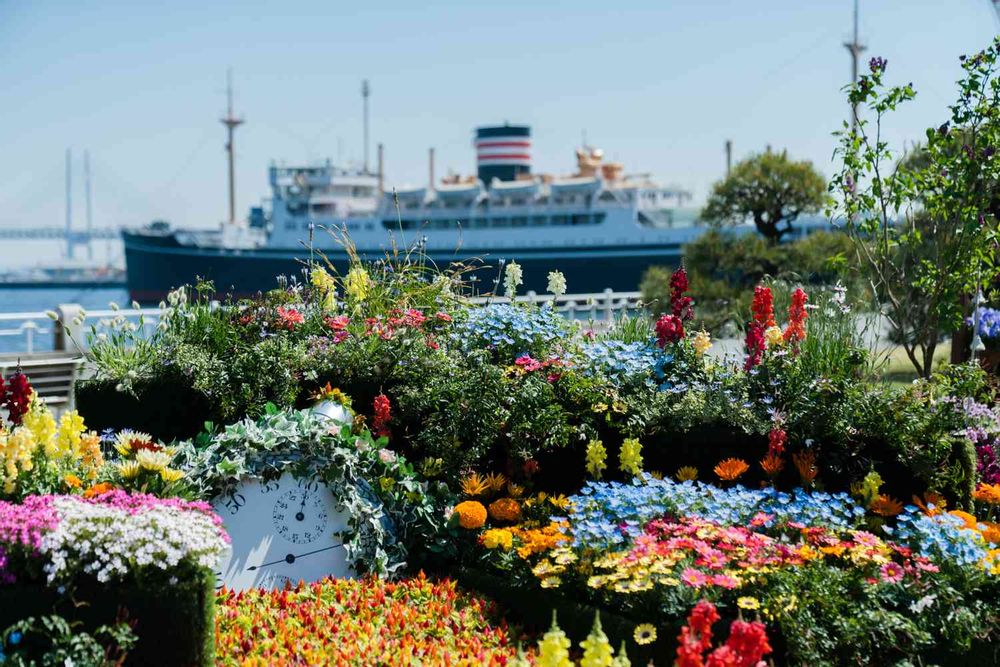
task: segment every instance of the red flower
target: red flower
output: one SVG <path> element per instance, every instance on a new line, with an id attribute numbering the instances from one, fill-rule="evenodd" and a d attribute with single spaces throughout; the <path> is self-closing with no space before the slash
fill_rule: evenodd
<path id="1" fill-rule="evenodd" d="M 523 471 L 526 476 L 530 477 L 539 471 L 540 467 L 538 463 L 535 459 L 529 459 L 524 462 L 522 467 Z"/>
<path id="2" fill-rule="evenodd" d="M 682 267 L 673 272 L 670 279 L 670 284 L 671 294 L 670 299 L 672 314 L 683 321 L 687 321 L 693 318 L 693 298 L 683 295 L 689 289 L 689 283 L 685 268 Z"/>
<path id="3" fill-rule="evenodd" d="M 32 387 L 27 377 L 18 369 L 8 380 L 5 405 L 8 411 L 10 422 L 16 426 L 21 425 L 23 417 L 28 412 L 32 391 Z"/>
<path id="4" fill-rule="evenodd" d="M 537 360 L 533 359 L 529 354 L 525 354 L 515 359 L 515 365 L 524 369 L 525 371 L 530 372 L 536 371 L 542 368 L 543 364 Z"/>
<path id="5" fill-rule="evenodd" d="M 675 343 L 684 338 L 685 334 L 682 320 L 678 315 L 663 314 L 655 324 L 655 331 L 657 335 L 658 344 L 661 348 L 665 347 L 667 343 Z"/>
<path id="6" fill-rule="evenodd" d="M 345 315 L 338 316 L 328 316 L 324 318 L 324 322 L 331 331 L 337 332 L 346 330 L 350 321 L 349 317 Z"/>
<path id="7" fill-rule="evenodd" d="M 285 308 L 279 306 L 276 310 L 278 318 L 278 325 L 291 331 L 298 324 L 303 323 L 305 319 L 303 314 L 294 308 Z"/>
<path id="8" fill-rule="evenodd" d="M 782 428 L 773 428 L 769 433 L 768 455 L 780 456 L 784 451 L 787 440 L 787 434 Z"/>
<path id="9" fill-rule="evenodd" d="M 797 343 L 805 339 L 806 335 L 805 321 L 809 315 L 805 308 L 808 298 L 807 294 L 799 287 L 792 294 L 789 310 L 789 321 L 783 335 L 785 341 Z"/>
<path id="10" fill-rule="evenodd" d="M 758 285 L 755 289 L 751 308 L 753 313 L 754 322 L 760 325 L 764 329 L 777 325 L 774 317 L 773 296 L 771 289 L 769 287 Z"/>
<path id="11" fill-rule="evenodd" d="M 378 437 L 391 435 L 387 424 L 391 421 L 391 404 L 389 398 L 385 395 L 381 393 L 375 397 L 373 404 L 373 414 L 372 429 Z"/>
<path id="12" fill-rule="evenodd" d="M 756 366 L 761 362 L 766 345 L 764 334 L 764 325 L 756 321 L 752 321 L 748 326 L 745 339 L 745 348 L 746 352 L 745 369 L 748 370 Z"/>
<path id="13" fill-rule="evenodd" d="M 725 648 L 729 648 L 734 655 L 735 660 L 732 664 L 738 667 L 753 667 L 762 660 L 764 655 L 771 653 L 773 649 L 770 645 L 764 624 L 758 621 L 748 622 L 737 620 L 730 625 L 730 634 L 726 641 Z"/>
<path id="14" fill-rule="evenodd" d="M 758 621 L 750 622 L 739 620 L 733 622 L 730 627 L 730 634 L 725 643 L 711 651 L 705 661 L 704 653 L 712 648 L 712 625 L 720 619 L 715 606 L 706 600 L 701 600 L 694 608 L 689 616 L 687 625 L 683 627 L 678 638 L 677 659 L 675 664 L 679 667 L 755 667 L 761 663 L 763 656 L 772 652 L 766 632 L 766 627 Z"/>

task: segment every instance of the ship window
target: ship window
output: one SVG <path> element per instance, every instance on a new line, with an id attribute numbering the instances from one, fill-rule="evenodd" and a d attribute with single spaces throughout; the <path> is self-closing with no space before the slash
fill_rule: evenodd
<path id="1" fill-rule="evenodd" d="M 593 224 L 601 224 L 605 221 L 606 214 L 602 212 L 603 213 L 597 213 L 593 214 Z"/>
<path id="2" fill-rule="evenodd" d="M 434 227 L 438 229 L 448 229 L 450 226 L 450 221 L 446 219 L 440 219 L 435 222 Z"/>
<path id="3" fill-rule="evenodd" d="M 511 223 L 513 227 L 520 227 L 527 226 L 528 222 L 528 218 L 523 216 L 511 217 Z"/>
<path id="4" fill-rule="evenodd" d="M 573 214 L 571 225 L 584 225 L 589 224 L 590 220 L 590 216 L 587 214 Z"/>
<path id="5" fill-rule="evenodd" d="M 504 227 L 509 226 L 509 219 L 505 217 L 496 217 L 491 219 L 491 227 Z"/>
<path id="6" fill-rule="evenodd" d="M 535 215 L 537 216 L 532 216 L 531 221 L 532 226 L 545 226 L 547 223 L 547 217 L 542 215 Z"/>
<path id="7" fill-rule="evenodd" d="M 611 202 L 615 200 L 614 194 L 609 191 L 605 191 L 598 197 L 599 201 Z"/>
<path id="8" fill-rule="evenodd" d="M 479 217 L 471 219 L 471 226 L 474 228 L 482 228 L 487 227 L 489 222 L 486 218 Z"/>
<path id="9" fill-rule="evenodd" d="M 569 216 L 567 215 L 558 214 L 552 216 L 552 225 L 564 225 L 569 223 Z"/>

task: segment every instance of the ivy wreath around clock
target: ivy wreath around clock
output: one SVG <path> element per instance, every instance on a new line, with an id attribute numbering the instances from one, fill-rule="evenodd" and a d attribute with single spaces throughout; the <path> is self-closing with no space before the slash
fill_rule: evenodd
<path id="1" fill-rule="evenodd" d="M 435 497 L 442 490 L 421 479 L 403 457 L 386 448 L 387 438 L 375 439 L 366 428 L 354 433 L 349 425 L 333 421 L 309 409 L 280 411 L 269 405 L 264 416 L 256 420 L 247 418 L 222 430 L 179 445 L 177 459 L 186 470 L 187 478 L 200 497 L 209 499 L 233 493 L 240 481 L 249 478 L 267 482 L 289 473 L 298 478 L 312 478 L 325 483 L 342 509 L 350 515 L 348 526 L 340 536 L 350 564 L 360 574 L 389 575 L 405 566 L 410 545 L 430 546 L 443 526 L 444 519 Z"/>

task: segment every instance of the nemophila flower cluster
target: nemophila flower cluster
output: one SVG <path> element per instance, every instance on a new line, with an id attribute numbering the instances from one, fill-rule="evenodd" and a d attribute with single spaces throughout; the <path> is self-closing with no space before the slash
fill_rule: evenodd
<path id="1" fill-rule="evenodd" d="M 184 564 L 208 568 L 215 566 L 226 548 L 228 537 L 221 527 L 221 521 L 205 502 L 189 502 L 174 498 L 162 499 L 149 495 L 113 491 L 90 499 L 74 496 L 28 496 L 22 504 L 0 503 L 0 546 L 9 553 L 18 552 L 27 562 L 40 564 L 49 583 L 67 581 L 82 575 L 90 576 L 103 583 L 123 579 L 138 571 L 150 569 L 168 572 Z"/>
<path id="2" fill-rule="evenodd" d="M 555 343 L 569 336 L 573 330 L 573 325 L 548 305 L 530 310 L 507 304 L 491 304 L 484 307 L 469 310 L 467 320 L 458 327 L 453 334 L 459 346 L 466 350 L 487 348 L 493 350 L 502 358 L 513 358 L 525 352 L 544 359 Z"/>
<path id="3" fill-rule="evenodd" d="M 739 485 L 726 489 L 694 481 L 676 482 L 667 479 L 659 480 L 648 478 L 634 484 L 590 482 L 570 500 L 568 515 L 573 527 L 574 546 L 600 548 L 624 543 L 642 532 L 642 526 L 649 521 L 666 515 L 698 517 L 721 524 L 746 525 L 756 518 L 765 528 L 794 522 L 809 527 L 823 526 L 838 529 L 846 529 L 858 526 L 866 512 L 845 493 L 808 492 L 800 489 L 788 494 L 771 488 L 749 489 Z"/>
<path id="4" fill-rule="evenodd" d="M 378 579 L 347 580 L 329 579 L 287 590 L 272 591 L 257 589 L 239 593 L 224 591 L 218 597 L 220 607 L 216 615 L 217 658 L 218 665 L 285 665 L 289 664 L 384 665 L 451 665 L 455 667 L 498 667 L 512 664 L 519 652 L 504 622 L 495 620 L 496 612 L 488 601 L 460 591 L 452 581 L 434 582 L 421 575 L 395 582 Z"/>
<path id="5" fill-rule="evenodd" d="M 1000 546 L 988 542 L 984 536 L 983 525 L 967 513 L 959 511 L 948 513 L 932 509 L 929 514 L 912 505 L 906 507 L 903 513 L 896 517 L 896 526 L 883 528 L 893 539 L 936 561 L 961 567 L 978 566 L 995 575 L 1000 575 Z"/>
<path id="6" fill-rule="evenodd" d="M 601 340 L 584 343 L 580 348 L 581 359 L 579 366 L 584 374 L 606 378 L 616 385 L 620 385 L 638 380 L 643 381 L 651 381 L 652 371 L 660 355 L 659 351 L 649 343 L 635 342 L 628 343 L 618 340 Z"/>

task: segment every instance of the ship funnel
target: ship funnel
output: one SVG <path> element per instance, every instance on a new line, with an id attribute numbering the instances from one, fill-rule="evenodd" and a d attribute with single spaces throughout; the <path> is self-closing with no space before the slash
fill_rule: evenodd
<path id="1" fill-rule="evenodd" d="M 529 126 L 506 125 L 482 127 L 476 129 L 477 169 L 479 180 L 488 185 L 494 178 L 504 181 L 512 181 L 531 173 L 531 130 Z"/>

